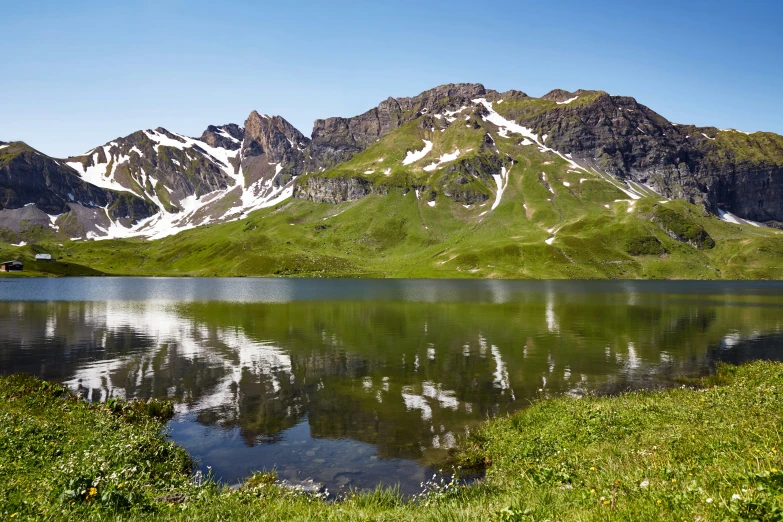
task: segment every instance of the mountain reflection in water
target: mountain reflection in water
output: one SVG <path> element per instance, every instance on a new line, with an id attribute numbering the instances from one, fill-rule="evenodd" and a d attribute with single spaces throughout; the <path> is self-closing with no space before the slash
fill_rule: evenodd
<path id="1" fill-rule="evenodd" d="M 133 279 L 90 279 L 81 287 L 71 280 L 59 288 L 26 281 L 0 284 L 0 372 L 23 372 L 63 382 L 95 402 L 112 397 L 167 397 L 177 401 L 177 416 L 170 424 L 172 437 L 224 479 L 232 482 L 255 470 L 276 468 L 286 478 L 312 477 L 334 487 L 398 483 L 412 492 L 466 432 L 488 417 L 524 408 L 533 397 L 600 392 L 667 385 L 677 376 L 707 371 L 715 361 L 777 356 L 780 352 L 781 285 L 692 283 L 441 281 L 336 281 L 202 280 Z M 58 290 L 64 300 L 49 301 Z M 178 291 L 171 281 L 184 281 Z M 123 292 L 136 300 L 122 301 Z"/>

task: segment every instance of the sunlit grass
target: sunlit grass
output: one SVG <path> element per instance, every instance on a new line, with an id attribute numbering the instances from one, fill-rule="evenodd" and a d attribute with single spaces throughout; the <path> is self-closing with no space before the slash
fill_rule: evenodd
<path id="1" fill-rule="evenodd" d="M 780 520 L 783 508 L 783 464 L 781 445 L 783 364 L 760 362 L 738 367 L 721 366 L 717 375 L 675 389 L 622 394 L 614 397 L 543 398 L 517 414 L 491 421 L 467 439 L 453 461 L 457 466 L 487 466 L 484 482 L 463 488 L 449 483 L 428 486 L 430 493 L 413 499 L 403 499 L 395 489 L 346 496 L 337 503 L 277 487 L 270 474 L 257 475 L 236 491 L 206 480 L 200 485 L 190 477 L 187 454 L 160 436 L 162 417 L 148 417 L 148 413 L 165 414 L 165 406 L 93 406 L 65 394 L 61 387 L 22 377 L 0 378 L 0 514 L 5 519 L 86 519 L 239 520 L 767 520 Z"/>

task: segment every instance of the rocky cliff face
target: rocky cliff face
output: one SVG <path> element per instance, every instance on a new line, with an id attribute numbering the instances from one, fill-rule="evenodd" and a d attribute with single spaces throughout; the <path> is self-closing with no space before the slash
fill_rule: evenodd
<path id="1" fill-rule="evenodd" d="M 330 203 L 334 204 L 357 200 L 373 193 L 386 194 L 385 188 L 374 186 L 372 182 L 359 177 L 330 177 L 313 176 L 303 179 L 301 183 L 295 183 L 293 197 L 317 202 Z"/>
<path id="2" fill-rule="evenodd" d="M 272 117 L 253 111 L 245 122 L 245 133 L 242 145 L 242 167 L 251 183 L 261 179 L 267 171 L 275 171 L 273 181 L 275 186 L 284 186 L 294 177 L 304 174 L 308 148 L 311 141 L 283 118 L 279 116 Z"/>
<path id="3" fill-rule="evenodd" d="M 104 207 L 109 215 L 115 218 L 127 218 L 134 221 L 148 217 L 155 212 L 155 207 L 139 197 L 125 197 L 122 193 L 95 186 L 80 179 L 74 170 L 62 162 L 48 157 L 20 142 L 5 145 L 0 151 L 0 209 L 14 209 L 33 205 L 48 215 L 58 215 L 66 213 L 75 205 L 90 207 Z"/>
<path id="4" fill-rule="evenodd" d="M 684 199 L 703 206 L 716 214 L 719 208 L 754 221 L 783 221 L 783 137 L 767 133 L 744 134 L 738 131 L 720 131 L 712 127 L 702 128 L 689 125 L 676 125 L 630 97 L 612 96 L 600 91 L 569 91 L 555 90 L 542 97 L 551 104 L 536 112 L 528 111 L 523 107 L 508 110 L 509 115 L 541 136 L 547 135 L 546 145 L 600 171 L 648 185 L 666 197 Z"/>
<path id="5" fill-rule="evenodd" d="M 212 148 L 207 143 L 188 138 L 159 127 L 154 130 L 138 131 L 124 138 L 118 138 L 103 146 L 95 148 L 86 155 L 69 158 L 65 161 L 80 173 L 85 180 L 98 185 L 125 191 L 150 200 L 163 210 L 176 212 L 183 209 L 182 201 L 192 195 L 200 196 L 218 190 L 222 190 L 233 184 L 232 176 L 237 170 L 228 159 L 238 154 L 239 142 L 227 133 L 220 133 L 208 130 L 204 133 L 209 140 L 216 144 L 228 144 L 230 148 Z"/>
<path id="6" fill-rule="evenodd" d="M 336 117 L 316 120 L 312 132 L 312 172 L 321 168 L 328 169 L 351 158 L 355 154 L 363 150 L 380 138 L 423 115 L 447 109 L 454 109 L 471 104 L 472 99 L 488 95 L 486 90 L 482 84 L 448 84 L 431 89 L 414 97 L 397 99 L 390 97 L 382 102 L 377 107 L 357 116 L 349 118 Z"/>
<path id="7" fill-rule="evenodd" d="M 221 127 L 217 127 L 213 125 L 208 126 L 206 130 L 201 134 L 200 140 L 214 148 L 223 148 L 227 150 L 236 150 L 240 148 L 244 138 L 245 130 L 237 125 L 232 123 Z"/>

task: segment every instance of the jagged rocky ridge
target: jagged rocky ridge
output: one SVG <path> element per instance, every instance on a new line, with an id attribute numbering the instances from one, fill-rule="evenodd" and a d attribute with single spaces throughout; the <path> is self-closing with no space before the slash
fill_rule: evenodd
<path id="1" fill-rule="evenodd" d="M 155 239 L 201 225 L 241 218 L 255 210 L 278 203 L 291 197 L 329 203 L 355 200 L 373 193 L 383 195 L 394 185 L 433 201 L 441 195 L 466 205 L 486 201 L 502 189 L 506 174 L 516 160 L 498 154 L 494 138 L 518 135 L 525 142 L 565 158 L 579 168 L 611 176 L 632 196 L 645 186 L 668 198 L 686 199 L 720 215 L 727 211 L 742 218 L 776 225 L 783 220 L 783 137 L 770 133 L 746 133 L 674 124 L 629 97 L 611 96 L 601 91 L 553 91 L 538 99 L 519 91 L 495 92 L 479 84 L 443 85 L 409 98 L 388 98 L 366 113 L 350 118 L 335 117 L 316 121 L 309 139 L 283 118 L 251 112 L 243 127 L 233 124 L 209 127 L 196 139 L 161 129 L 139 131 L 63 161 L 51 158 L 20 143 L 0 143 L 0 227 L 21 238 L 30 226 L 53 230 L 59 237 L 100 238 L 141 236 Z M 427 177 L 392 174 L 384 183 L 373 182 L 370 172 L 342 173 L 342 166 L 380 140 L 409 124 L 424 132 L 442 132 L 455 123 L 464 123 L 467 129 L 484 133 L 480 146 L 469 155 L 431 157 L 426 144 L 406 147 L 406 154 L 416 160 L 398 166 L 404 170 L 433 172 Z"/>
<path id="2" fill-rule="evenodd" d="M 779 222 L 783 216 L 783 137 L 770 133 L 758 132 L 750 134 L 739 131 L 675 124 L 630 97 L 612 96 L 602 91 L 570 91 L 555 90 L 541 98 L 550 104 L 534 108 L 532 103 L 520 103 L 505 114 L 541 136 L 547 136 L 546 145 L 564 154 L 570 154 L 578 163 L 618 177 L 649 186 L 668 198 L 684 199 L 704 206 L 713 213 L 727 211 L 746 219 L 763 222 Z"/>

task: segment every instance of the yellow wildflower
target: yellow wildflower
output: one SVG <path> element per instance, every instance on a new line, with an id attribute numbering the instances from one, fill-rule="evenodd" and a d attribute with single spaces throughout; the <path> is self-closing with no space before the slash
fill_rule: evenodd
<path id="1" fill-rule="evenodd" d="M 97 495 L 97 488 L 93 487 L 91 487 L 88 492 L 88 496 L 91 497 Z"/>

